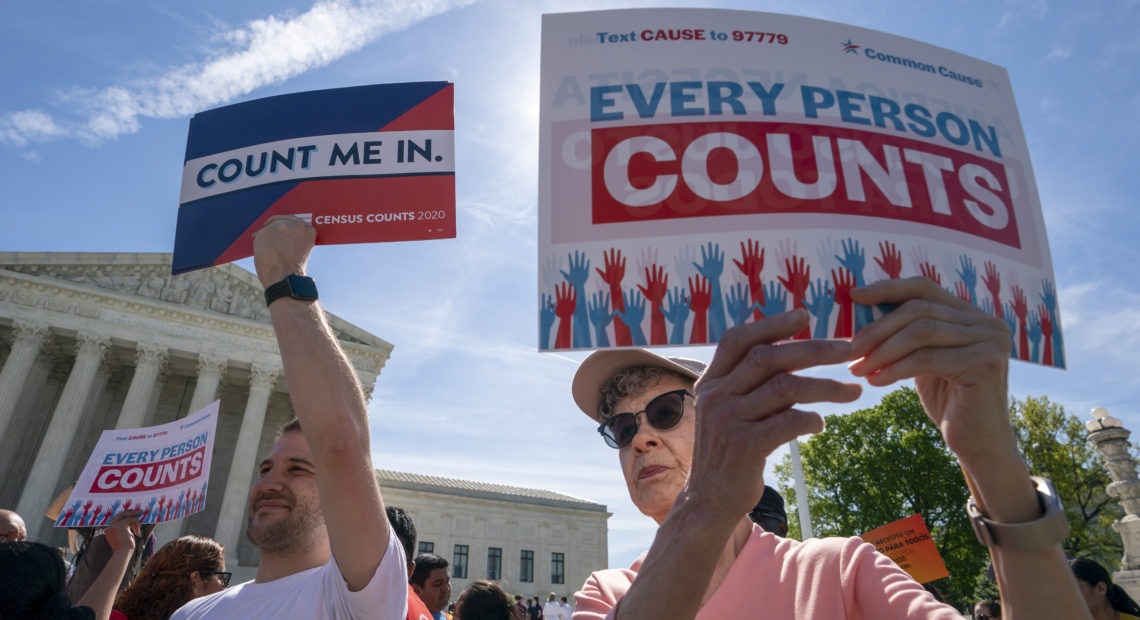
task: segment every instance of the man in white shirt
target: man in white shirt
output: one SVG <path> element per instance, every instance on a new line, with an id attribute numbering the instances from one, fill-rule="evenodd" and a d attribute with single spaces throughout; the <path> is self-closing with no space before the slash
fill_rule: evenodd
<path id="1" fill-rule="evenodd" d="M 256 618 L 341 619 L 358 618 L 404 620 L 407 605 L 406 560 L 388 522 L 371 460 L 366 404 L 357 378 L 316 300 L 315 283 L 303 273 L 315 239 L 315 229 L 294 216 L 274 216 L 253 237 L 256 273 L 264 287 L 297 420 L 285 427 L 259 469 L 259 477 L 250 490 L 247 538 L 262 550 L 255 580 L 190 602 L 174 614 L 173 620 Z"/>
<path id="2" fill-rule="evenodd" d="M 549 595 L 548 601 L 543 608 L 544 620 L 570 620 L 569 616 L 567 615 L 559 604 L 556 598 L 556 594 L 552 592 Z"/>

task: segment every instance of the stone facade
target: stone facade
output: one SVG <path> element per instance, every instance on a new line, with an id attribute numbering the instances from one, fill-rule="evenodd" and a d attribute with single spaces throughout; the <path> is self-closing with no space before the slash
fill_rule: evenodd
<path id="1" fill-rule="evenodd" d="M 51 500 L 77 477 L 102 429 L 158 425 L 185 416 L 220 397 L 220 417 L 206 512 L 158 528 L 160 542 L 186 532 L 214 536 L 228 548 L 231 564 L 256 564 L 257 552 L 242 537 L 247 492 L 254 475 L 254 457 L 266 453 L 278 428 L 293 416 L 281 369 L 281 361 L 256 276 L 232 264 L 171 277 L 168 254 L 37 253 L 0 253 L 0 351 L 4 360 L 0 384 L 0 506 L 12 506 L 28 520 L 29 536 L 62 545 L 66 537 L 41 516 Z M 331 315 L 329 321 L 369 392 L 392 349 L 388 343 Z"/>
<path id="2" fill-rule="evenodd" d="M 26 519 L 30 538 L 64 547 L 67 535 L 41 516 L 54 497 L 76 480 L 102 430 L 156 425 L 178 419 L 221 398 L 219 425 L 205 511 L 157 528 L 160 543 L 185 533 L 212 536 L 227 546 L 227 563 L 238 579 L 251 577 L 259 552 L 243 538 L 247 495 L 254 478 L 256 458 L 267 453 L 279 428 L 294 416 L 260 284 L 254 275 L 232 263 L 171 277 L 169 254 L 101 253 L 0 253 L 0 495 L 0 507 L 14 508 Z M 504 539 L 489 526 L 481 538 L 471 538 L 471 562 L 485 562 L 484 542 L 503 540 L 504 571 L 511 570 L 508 540 L 524 540 L 535 550 L 535 577 L 549 576 L 550 553 L 567 549 L 567 586 L 550 589 L 565 593 L 583 582 L 573 570 L 605 566 L 605 508 L 565 496 L 547 503 L 461 493 L 449 499 L 447 486 L 419 489 L 385 481 L 385 498 L 408 509 L 443 548 L 459 542 L 477 524 L 526 524 Z M 393 348 L 390 344 L 330 314 L 329 321 L 368 395 Z M 588 540 L 593 551 L 577 550 L 571 542 Z"/>
<path id="3" fill-rule="evenodd" d="M 527 597 L 540 596 L 544 602 L 551 591 L 570 600 L 592 571 L 607 566 L 607 520 L 610 515 L 605 506 L 577 498 L 547 491 L 380 470 L 378 474 L 386 504 L 403 508 L 408 512 L 417 528 L 419 549 L 429 544 L 435 553 L 451 562 L 453 599 L 472 581 L 482 579 L 496 580 L 507 592 Z M 461 577 L 456 569 L 457 546 L 466 551 L 466 577 Z M 524 552 L 531 554 L 530 572 L 524 571 Z M 498 574 L 492 574 L 494 550 L 498 550 Z"/>

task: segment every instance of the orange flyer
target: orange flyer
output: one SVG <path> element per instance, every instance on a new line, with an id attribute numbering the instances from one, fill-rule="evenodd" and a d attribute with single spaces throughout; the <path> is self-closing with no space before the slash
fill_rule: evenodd
<path id="1" fill-rule="evenodd" d="M 950 576 L 920 513 L 887 524 L 861 535 L 863 540 L 874 545 L 879 552 L 887 556 L 919 583 L 925 583 Z"/>

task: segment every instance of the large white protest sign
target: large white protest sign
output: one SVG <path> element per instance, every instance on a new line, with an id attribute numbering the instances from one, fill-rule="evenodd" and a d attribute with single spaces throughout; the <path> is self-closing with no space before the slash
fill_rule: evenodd
<path id="1" fill-rule="evenodd" d="M 540 153 L 539 339 L 541 350 L 716 343 L 727 328 L 797 307 L 812 313 L 812 327 L 798 337 L 847 337 L 891 308 L 864 307 L 850 302 L 850 288 L 882 279 L 924 275 L 1008 323 L 1014 332 L 1013 354 L 1022 360 L 1064 366 L 1054 277 L 1029 155 L 1007 74 L 1001 67 L 913 40 L 832 22 L 756 12 L 684 9 L 648 9 L 547 15 L 543 18 Z"/>
<path id="2" fill-rule="evenodd" d="M 126 509 L 142 510 L 142 523 L 157 523 L 185 517 L 204 510 L 220 400 L 199 411 L 164 425 L 137 429 L 115 429 L 104 431 L 54 525 L 58 527 L 99 527 L 107 525 L 115 514 Z"/>

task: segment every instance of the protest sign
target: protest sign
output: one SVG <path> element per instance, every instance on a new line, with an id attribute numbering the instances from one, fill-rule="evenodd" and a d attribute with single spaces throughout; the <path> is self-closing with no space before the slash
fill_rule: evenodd
<path id="1" fill-rule="evenodd" d="M 268 218 L 280 214 L 297 215 L 317 228 L 317 245 L 455 238 L 454 141 L 453 85 L 445 81 L 352 87 L 275 96 L 198 113 L 191 119 L 184 166 L 172 269 L 175 274 L 252 256 L 252 235 Z"/>
<path id="2" fill-rule="evenodd" d="M 126 509 L 142 510 L 141 523 L 158 523 L 182 518 L 204 510 L 220 401 L 216 402 L 182 419 L 158 426 L 135 429 L 112 429 L 103 432 L 55 523 L 55 527 L 101 527 L 107 525 L 115 514 Z"/>
<path id="3" fill-rule="evenodd" d="M 887 556 L 919 583 L 925 583 L 950 576 L 921 515 L 918 513 L 875 529 L 860 536 L 865 542 L 869 542 L 881 553 Z"/>
<path id="4" fill-rule="evenodd" d="M 799 338 L 845 338 L 890 309 L 852 304 L 850 288 L 882 279 L 923 275 L 1012 325 L 1015 358 L 1064 367 L 1054 276 L 1027 146 L 1004 68 L 909 39 L 828 21 L 755 12 L 693 9 L 640 9 L 544 15 L 542 40 L 539 212 L 539 349 L 548 350 L 716 343 L 727 328 L 795 308 L 807 308 L 813 323 Z"/>

